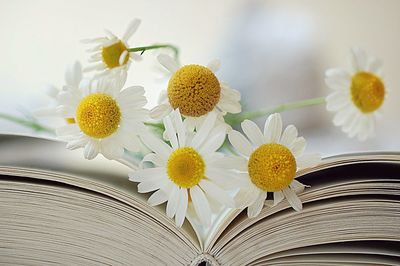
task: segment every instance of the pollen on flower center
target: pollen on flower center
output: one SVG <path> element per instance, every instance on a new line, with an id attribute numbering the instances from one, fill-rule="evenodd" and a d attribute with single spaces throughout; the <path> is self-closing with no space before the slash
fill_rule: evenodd
<path id="1" fill-rule="evenodd" d="M 248 170 L 251 182 L 263 191 L 274 192 L 279 191 L 288 186 L 293 180 L 295 176 L 297 167 L 295 158 L 289 149 L 280 144 L 272 143 L 262 145 L 251 154 L 248 164 Z"/>
<path id="2" fill-rule="evenodd" d="M 352 77 L 351 88 L 351 92 L 352 100 L 358 109 L 364 113 L 369 113 L 374 111 L 378 109 L 382 104 L 384 100 L 385 94 L 385 88 L 383 83 L 380 78 L 371 73 L 367 72 L 358 72 Z"/>
<path id="3" fill-rule="evenodd" d="M 81 130 L 87 135 L 94 138 L 104 138 L 109 136 L 115 132 L 119 126 L 121 115 L 119 107 L 116 101 L 110 96 L 106 94 L 102 93 L 93 93 L 84 98 L 80 103 L 77 108 L 76 113 L 76 120 Z"/>
<path id="4" fill-rule="evenodd" d="M 178 186 L 186 188 L 190 188 L 196 185 L 204 178 L 205 170 L 205 164 L 202 158 L 193 148 L 189 147 L 184 147 L 176 150 L 171 154 L 168 160 L 167 167 L 167 173 L 169 178 Z"/>
<path id="5" fill-rule="evenodd" d="M 123 52 L 127 50 L 127 48 L 123 42 L 119 41 L 111 45 L 103 47 L 102 50 L 102 59 L 106 66 L 111 69 L 120 66 L 119 61 L 120 57 Z M 129 59 L 129 56 L 126 56 L 124 60 L 123 65 L 127 63 Z"/>
<path id="6" fill-rule="evenodd" d="M 206 114 L 214 109 L 220 98 L 221 89 L 219 81 L 212 71 L 206 67 L 198 65 L 187 65 L 184 66 L 174 73 L 169 82 L 168 89 L 168 96 L 170 104 L 174 109 L 179 108 L 181 113 L 187 116 L 198 117 Z"/>

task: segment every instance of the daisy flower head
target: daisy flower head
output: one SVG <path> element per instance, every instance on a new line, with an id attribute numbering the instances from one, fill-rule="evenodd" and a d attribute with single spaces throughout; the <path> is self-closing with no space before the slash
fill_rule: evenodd
<path id="1" fill-rule="evenodd" d="M 197 132 L 189 132 L 183 123 L 179 110 L 175 110 L 163 119 L 170 145 L 151 134 L 145 134 L 141 136 L 143 142 L 152 152 L 144 157 L 143 162 L 151 162 L 153 167 L 139 169 L 129 175 L 131 181 L 138 182 L 138 192 L 143 193 L 154 192 L 147 201 L 153 206 L 167 202 L 166 211 L 167 216 L 171 218 L 175 217 L 175 222 L 178 227 L 182 226 L 187 213 L 188 207 L 193 207 L 197 217 L 205 227 L 211 224 L 212 209 L 211 202 L 217 202 L 222 205 L 233 207 L 233 198 L 219 184 L 223 182 L 229 182 L 230 174 L 220 167 L 214 164 L 215 160 L 223 155 L 217 151 L 224 141 L 226 136 L 225 126 L 216 124 L 216 113 L 212 112 L 207 115 L 204 122 Z"/>
<path id="2" fill-rule="evenodd" d="M 82 82 L 84 82 L 81 63 L 77 61 L 67 67 L 65 73 L 65 84 L 62 88 L 52 85 L 48 85 L 46 88 L 46 94 L 53 100 L 50 106 L 38 109 L 34 111 L 34 115 L 38 117 L 54 116 L 57 110 L 56 109 L 59 104 L 58 96 L 61 92 L 69 90 L 73 88 L 78 88 Z M 71 117 L 65 119 L 65 123 L 75 123 L 74 119 Z"/>
<path id="3" fill-rule="evenodd" d="M 352 69 L 349 71 L 339 68 L 326 70 L 325 79 L 327 86 L 334 91 L 326 97 L 327 106 L 327 110 L 336 113 L 333 120 L 334 125 L 341 127 L 343 132 L 347 133 L 350 138 L 357 136 L 360 141 L 364 141 L 368 138 L 373 136 L 375 132 L 376 119 L 380 116 L 380 112 L 386 96 L 387 90 L 382 79 L 382 62 L 376 58 L 370 57 L 362 50 L 358 48 L 352 49 L 350 58 Z"/>
<path id="4" fill-rule="evenodd" d="M 102 79 L 94 80 L 78 87 L 69 87 L 58 94 L 57 99 L 60 104 L 57 108 L 57 113 L 64 118 L 70 118 L 74 122 L 55 129 L 59 137 L 67 142 L 67 148 L 71 149 L 84 148 L 84 157 L 87 159 L 94 159 L 100 152 L 105 157 L 109 159 L 114 159 L 121 158 L 125 149 L 132 151 L 139 151 L 140 143 L 138 136 L 144 128 L 143 121 L 147 120 L 148 112 L 144 107 L 147 102 L 144 96 L 144 88 L 139 86 L 133 86 L 121 90 L 125 84 L 126 76 L 120 73 L 115 73 Z"/>
<path id="5" fill-rule="evenodd" d="M 295 126 L 290 125 L 282 132 L 282 120 L 280 114 L 275 113 L 269 116 L 266 121 L 263 133 L 254 122 L 247 120 L 243 121 L 241 125 L 242 129 L 246 136 L 237 131 L 233 130 L 229 133 L 228 137 L 230 142 L 240 155 L 236 159 L 233 167 L 244 174 L 248 181 L 246 186 L 237 194 L 235 199 L 240 207 L 248 207 L 247 212 L 249 217 L 256 217 L 261 211 L 264 205 L 268 191 L 273 193 L 274 206 L 286 198 L 291 206 L 297 211 L 302 210 L 302 203 L 296 193 L 303 191 L 305 186 L 295 179 L 297 171 L 306 168 L 314 166 L 321 160 L 319 154 L 303 154 L 306 144 L 304 137 L 298 137 L 298 132 Z"/>
<path id="6" fill-rule="evenodd" d="M 141 58 L 139 54 L 131 53 L 128 50 L 129 46 L 128 41 L 138 28 L 140 24 L 140 19 L 134 19 L 129 24 L 121 39 L 119 38 L 110 31 L 105 29 L 106 36 L 90 39 L 83 40 L 82 42 L 92 44 L 94 46 L 87 50 L 91 55 L 88 61 L 92 64 L 84 69 L 84 71 L 90 71 L 94 70 L 100 72 L 99 75 L 106 74 L 115 71 L 126 71 L 129 67 L 131 60 L 138 60 Z"/>
<path id="7" fill-rule="evenodd" d="M 185 118 L 185 124 L 190 128 L 197 128 L 204 120 L 206 115 L 211 112 L 217 112 L 219 120 L 223 122 L 223 116 L 228 113 L 241 113 L 240 94 L 237 90 L 230 88 L 227 84 L 220 82 L 215 73 L 219 68 L 220 64 L 218 60 L 214 60 L 205 66 L 195 64 L 180 66 L 176 60 L 165 54 L 158 55 L 158 60 L 171 74 L 169 81 L 167 90 L 161 92 L 160 96 L 159 105 L 151 110 L 150 116 L 155 119 L 161 119 L 175 109 L 179 109 L 181 113 Z"/>

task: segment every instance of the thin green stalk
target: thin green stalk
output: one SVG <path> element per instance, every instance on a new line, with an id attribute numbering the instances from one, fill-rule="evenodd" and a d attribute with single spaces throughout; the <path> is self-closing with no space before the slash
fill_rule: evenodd
<path id="1" fill-rule="evenodd" d="M 175 58 L 178 58 L 179 54 L 179 50 L 176 46 L 169 44 L 154 44 L 154 45 L 138 47 L 128 48 L 127 50 L 130 52 L 141 52 L 142 55 L 145 51 L 150 50 L 163 48 L 167 48 L 172 49 L 175 55 Z"/>
<path id="2" fill-rule="evenodd" d="M 45 132 L 49 133 L 54 134 L 54 130 L 51 129 L 31 119 L 26 119 L 18 117 L 8 114 L 4 113 L 0 113 L 0 119 L 2 119 L 16 123 L 23 126 L 28 127 L 38 132 Z"/>
<path id="3" fill-rule="evenodd" d="M 243 121 L 247 119 L 253 119 L 269 115 L 275 113 L 280 113 L 285 111 L 297 109 L 312 106 L 323 104 L 326 102 L 324 97 L 320 97 L 314 98 L 294 102 L 282 104 L 270 109 L 267 109 L 258 111 L 244 112 L 237 114 L 231 114 L 224 119 L 229 124 L 233 126 L 239 124 Z"/>

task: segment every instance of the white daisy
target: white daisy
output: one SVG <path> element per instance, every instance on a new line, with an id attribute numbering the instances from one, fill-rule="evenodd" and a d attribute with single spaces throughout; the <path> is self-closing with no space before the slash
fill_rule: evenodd
<path id="1" fill-rule="evenodd" d="M 149 204 L 153 206 L 167 202 L 166 213 L 169 218 L 175 217 L 176 226 L 181 226 L 187 214 L 188 206 L 193 206 L 198 218 L 205 227 L 210 225 L 212 212 L 210 204 L 213 200 L 225 206 L 233 207 L 233 200 L 227 192 L 221 188 L 220 183 L 235 182 L 238 178 L 233 173 L 229 173 L 213 163 L 224 154 L 216 152 L 223 143 L 226 135 L 225 127 L 221 125 L 215 125 L 216 119 L 216 113 L 212 112 L 207 115 L 203 124 L 196 133 L 189 132 L 184 125 L 179 110 L 175 110 L 163 120 L 170 143 L 170 146 L 160 139 L 149 133 L 141 136 L 143 143 L 154 152 L 145 156 L 143 161 L 153 163 L 154 167 L 137 170 L 129 175 L 131 181 L 138 182 L 138 192 L 143 193 L 155 191 L 148 200 Z"/>
<path id="2" fill-rule="evenodd" d="M 247 138 L 237 131 L 233 130 L 229 133 L 229 140 L 232 145 L 241 155 L 231 159 L 233 168 L 242 173 L 248 182 L 246 187 L 240 190 L 236 197 L 237 204 L 241 207 L 248 207 L 247 213 L 249 217 L 255 217 L 260 213 L 265 202 L 266 198 L 268 192 L 273 192 L 274 206 L 286 198 L 292 207 L 298 211 L 302 209 L 302 204 L 296 193 L 302 192 L 305 186 L 295 179 L 297 171 L 306 168 L 314 166 L 321 160 L 319 154 L 303 154 L 306 144 L 304 137 L 298 137 L 297 128 L 290 124 L 282 133 L 282 122 L 280 114 L 274 114 L 269 116 L 265 124 L 263 134 L 254 122 L 247 120 L 242 122 L 241 127 Z"/>
<path id="3" fill-rule="evenodd" d="M 229 113 L 237 113 L 241 112 L 240 97 L 240 93 L 236 90 L 230 88 L 227 84 L 220 82 L 214 73 L 219 69 L 220 63 L 217 59 L 211 62 L 207 66 L 191 65 L 180 66 L 172 57 L 162 54 L 157 57 L 159 61 L 171 74 L 167 90 L 160 93 L 159 105 L 151 110 L 150 116 L 155 119 L 160 119 L 166 116 L 173 110 L 179 108 L 182 115 L 186 118 L 184 122 L 189 129 L 199 127 L 204 120 L 206 114 L 213 111 L 218 113 L 218 121 L 223 122 L 223 116 Z"/>
<path id="4" fill-rule="evenodd" d="M 352 70 L 348 71 L 344 69 L 337 68 L 327 70 L 325 79 L 327 86 L 334 91 L 326 98 L 327 106 L 327 110 L 336 113 L 333 120 L 334 125 L 340 126 L 345 133 L 351 138 L 356 136 L 361 142 L 374 135 L 376 120 L 380 115 L 380 110 L 385 99 L 387 92 L 381 76 L 382 74 L 382 62 L 372 57 L 368 57 L 363 50 L 356 48 L 351 50 L 351 60 Z"/>
<path id="5" fill-rule="evenodd" d="M 65 85 L 61 88 L 56 87 L 58 86 L 50 85 L 46 87 L 46 94 L 52 99 L 52 103 L 47 107 L 37 109 L 33 112 L 34 116 L 40 117 L 47 116 L 53 116 L 56 112 L 57 107 L 59 104 L 57 98 L 59 93 L 67 90 L 72 87 L 72 88 L 76 88 L 80 86 L 80 84 L 83 80 L 82 67 L 80 62 L 76 61 L 71 65 L 66 68 L 65 77 Z M 67 119 L 66 117 L 65 122 L 70 123 L 75 123 L 72 117 Z"/>
<path id="6" fill-rule="evenodd" d="M 119 73 L 115 73 L 103 79 L 93 81 L 85 87 L 81 83 L 79 87 L 73 86 L 69 86 L 58 94 L 57 98 L 59 105 L 56 113 L 64 118 L 72 118 L 75 123 L 65 125 L 56 129 L 56 132 L 59 137 L 67 141 L 67 148 L 72 149 L 84 147 L 84 157 L 88 159 L 93 159 L 100 153 L 109 159 L 116 159 L 122 157 L 125 149 L 133 151 L 139 151 L 140 143 L 138 136 L 144 128 L 143 121 L 148 117 L 148 110 L 143 108 L 147 102 L 144 96 L 144 88 L 139 86 L 134 86 L 126 88 L 122 90 L 126 80 L 126 75 Z"/>
<path id="7" fill-rule="evenodd" d="M 118 37 L 108 30 L 105 30 L 107 37 L 102 37 L 90 39 L 83 40 L 84 43 L 90 43 L 95 45 L 87 51 L 92 53 L 89 59 L 89 63 L 93 63 L 84 69 L 84 71 L 92 71 L 90 70 L 101 71 L 99 75 L 106 74 L 112 71 L 117 71 L 121 70 L 125 71 L 129 68 L 130 60 L 138 60 L 141 58 L 139 54 L 131 53 L 127 50 L 129 48 L 128 41 L 138 28 L 140 21 L 139 19 L 135 19 L 130 22 L 122 38 L 118 38 Z"/>

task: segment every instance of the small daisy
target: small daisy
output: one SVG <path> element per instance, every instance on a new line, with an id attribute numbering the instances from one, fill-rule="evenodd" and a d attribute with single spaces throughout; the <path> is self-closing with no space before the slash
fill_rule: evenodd
<path id="1" fill-rule="evenodd" d="M 129 175 L 131 181 L 138 182 L 138 192 L 143 193 L 155 191 L 148 200 L 149 204 L 153 206 L 167 202 L 166 213 L 169 218 L 175 217 L 175 222 L 178 227 L 182 225 L 187 214 L 188 206 L 193 206 L 198 218 L 204 226 L 209 226 L 211 221 L 212 209 L 211 203 L 215 201 L 225 206 L 233 207 L 233 198 L 218 184 L 233 182 L 238 178 L 232 173 L 227 173 L 224 168 L 214 165 L 215 160 L 224 155 L 215 151 L 224 143 L 226 135 L 225 127 L 221 125 L 215 125 L 217 113 L 212 112 L 207 115 L 203 124 L 196 133 L 188 132 L 183 123 L 180 112 L 175 110 L 163 120 L 171 146 L 150 133 L 141 136 L 143 143 L 154 152 L 146 155 L 143 161 L 153 163 L 154 167 L 137 170 Z"/>
<path id="2" fill-rule="evenodd" d="M 132 151 L 138 151 L 140 146 L 138 135 L 144 127 L 143 122 L 147 117 L 148 111 L 142 107 L 148 102 L 144 96 L 144 88 L 139 86 L 133 86 L 121 90 L 125 83 L 126 76 L 119 73 L 114 74 L 99 80 L 92 81 L 90 85 L 82 87 L 69 86 L 67 89 L 58 94 L 57 99 L 60 104 L 57 108 L 57 113 L 63 117 L 73 119 L 74 123 L 65 125 L 56 129 L 56 132 L 59 137 L 67 141 L 67 148 L 72 149 L 84 147 L 84 157 L 87 159 L 93 159 L 100 153 L 109 159 L 116 159 L 122 157 L 125 148 Z"/>
<path id="3" fill-rule="evenodd" d="M 92 53 L 92 54 L 88 62 L 93 64 L 85 68 L 84 71 L 93 71 L 91 70 L 101 71 L 100 75 L 103 74 L 107 74 L 112 71 L 124 70 L 126 71 L 129 67 L 130 63 L 130 59 L 135 60 L 140 60 L 140 55 L 134 53 L 130 53 L 127 48 L 129 48 L 128 41 L 132 35 L 136 32 L 141 20 L 135 19 L 130 22 L 122 38 L 119 38 L 111 32 L 107 30 L 105 30 L 107 37 L 102 37 L 84 40 L 82 41 L 85 43 L 91 43 L 95 45 L 87 51 Z"/>
<path id="4" fill-rule="evenodd" d="M 41 117 L 52 116 L 56 113 L 56 109 L 59 104 L 57 98 L 59 93 L 67 90 L 72 87 L 73 88 L 79 87 L 81 82 L 83 81 L 82 67 L 80 62 L 76 61 L 75 63 L 67 67 L 65 74 L 65 84 L 61 89 L 53 85 L 46 86 L 46 93 L 53 101 L 50 106 L 38 109 L 33 112 L 34 116 Z M 65 122 L 70 123 L 75 123 L 72 117 L 67 119 L 66 117 Z"/>
<path id="5" fill-rule="evenodd" d="M 295 179 L 297 171 L 306 168 L 314 166 L 321 160 L 319 154 L 303 154 L 306 144 L 304 137 L 298 137 L 297 128 L 290 124 L 282 133 L 282 122 L 280 114 L 274 114 L 269 116 L 265 124 L 264 133 L 262 133 L 256 124 L 248 119 L 241 123 L 241 127 L 247 138 L 237 131 L 233 130 L 229 133 L 229 140 L 232 145 L 241 155 L 236 158 L 232 167 L 243 173 L 247 180 L 247 187 L 243 188 L 236 196 L 237 204 L 242 207 L 248 207 L 247 213 L 249 217 L 256 217 L 261 211 L 264 205 L 266 198 L 268 192 L 273 192 L 274 206 L 285 198 L 296 211 L 302 210 L 302 203 L 296 194 L 302 191 L 305 186 Z"/>
<path id="6" fill-rule="evenodd" d="M 223 116 L 229 113 L 237 113 L 241 112 L 240 97 L 240 93 L 236 90 L 230 88 L 227 84 L 220 82 L 214 73 L 219 69 L 220 64 L 218 60 L 211 61 L 207 67 L 193 64 L 191 65 L 180 66 L 173 58 L 164 54 L 158 56 L 159 63 L 164 66 L 172 75 L 169 82 L 167 91 L 162 91 L 160 95 L 159 105 L 151 110 L 150 116 L 155 119 L 160 119 L 166 116 L 173 110 L 179 108 L 182 115 L 186 118 L 184 122 L 189 129 L 197 128 L 205 120 L 205 115 L 212 111 L 217 112 L 219 121 L 224 122 Z"/>
<path id="7" fill-rule="evenodd" d="M 325 80 L 328 87 L 334 91 L 326 98 L 327 106 L 327 110 L 336 113 L 333 120 L 334 125 L 340 126 L 345 133 L 351 138 L 356 136 L 361 142 L 373 136 L 375 132 L 375 126 L 376 120 L 380 115 L 380 111 L 385 99 L 387 92 L 382 77 L 382 62 L 372 57 L 368 57 L 364 51 L 357 48 L 351 50 L 351 59 L 352 71 L 347 71 L 343 69 L 330 69 L 326 71 L 326 76 Z"/>

